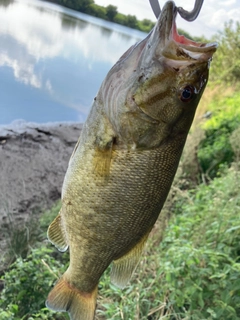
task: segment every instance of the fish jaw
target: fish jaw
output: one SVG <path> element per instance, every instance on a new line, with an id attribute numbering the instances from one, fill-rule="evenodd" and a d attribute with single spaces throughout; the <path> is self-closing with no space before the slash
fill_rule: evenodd
<path id="1" fill-rule="evenodd" d="M 207 83 L 210 63 L 213 54 L 217 48 L 217 43 L 202 44 L 193 41 L 177 34 L 176 22 L 177 8 L 173 2 L 169 1 L 165 5 L 155 26 L 149 35 L 143 40 L 129 49 L 112 68 L 101 86 L 96 102 L 100 104 L 112 126 L 115 133 L 119 138 L 120 144 L 132 148 L 149 148 L 159 146 L 174 131 L 177 135 L 177 128 L 187 134 L 194 116 L 196 108 Z M 183 102 L 181 96 L 187 89 L 192 90 L 192 99 Z M 185 124 L 180 118 L 185 118 Z"/>
<path id="2" fill-rule="evenodd" d="M 197 42 L 191 40 L 182 35 L 179 35 L 177 29 L 176 24 L 177 8 L 174 2 L 168 1 L 165 5 L 157 22 L 146 44 L 145 48 L 145 52 L 143 55 L 143 63 L 148 63 L 152 59 L 158 59 L 165 58 L 175 60 L 175 62 L 179 61 L 179 64 L 188 62 L 190 63 L 194 61 L 205 61 L 211 59 L 213 54 L 217 48 L 217 43 L 214 42 L 209 44 Z M 146 54 L 148 57 L 147 59 Z"/>

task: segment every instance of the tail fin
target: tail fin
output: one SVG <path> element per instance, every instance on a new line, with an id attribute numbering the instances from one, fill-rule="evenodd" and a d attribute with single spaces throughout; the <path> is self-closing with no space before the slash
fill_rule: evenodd
<path id="1" fill-rule="evenodd" d="M 65 280 L 63 275 L 56 284 L 52 290 L 49 294 L 46 302 L 46 306 L 51 309 L 55 311 L 68 311 L 71 320 L 93 320 L 94 318 L 96 305 L 97 291 L 97 287 L 90 293 L 81 292 L 77 288 L 73 287 Z"/>

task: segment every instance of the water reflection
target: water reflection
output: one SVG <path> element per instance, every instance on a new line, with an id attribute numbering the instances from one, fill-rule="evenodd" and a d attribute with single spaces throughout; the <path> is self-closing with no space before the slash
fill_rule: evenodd
<path id="1" fill-rule="evenodd" d="M 1 114 L 0 123 L 7 123 L 19 117 L 29 121 L 43 122 L 48 121 L 84 120 L 94 97 L 104 77 L 110 68 L 117 60 L 123 52 L 127 50 L 131 45 L 143 37 L 143 33 L 120 26 L 40 1 L 22 1 L 0 0 L 0 19 L 1 23 L 0 34 L 0 91 L 1 95 L 0 106 Z"/>

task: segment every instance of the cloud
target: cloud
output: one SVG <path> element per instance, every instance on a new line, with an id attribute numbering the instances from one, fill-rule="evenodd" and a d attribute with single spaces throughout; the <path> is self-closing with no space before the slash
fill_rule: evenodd
<path id="1" fill-rule="evenodd" d="M 211 20 L 209 20 L 209 24 L 215 28 L 218 28 L 220 24 L 221 25 L 223 24 L 223 20 L 225 22 L 230 20 L 239 21 L 240 13 L 240 8 L 236 8 L 228 10 L 221 8 L 213 13 Z"/>
<path id="2" fill-rule="evenodd" d="M 50 80 L 48 79 L 45 84 L 46 89 L 51 93 L 53 93 L 52 85 Z"/>
<path id="3" fill-rule="evenodd" d="M 0 57 L 0 66 L 5 66 L 9 67 L 13 70 L 14 76 L 17 80 L 27 85 L 30 85 L 36 88 L 41 88 L 42 84 L 41 83 L 41 78 L 34 73 L 34 65 L 27 62 L 23 62 L 16 59 L 14 59 L 10 57 L 6 54 L 1 52 Z"/>
<path id="4" fill-rule="evenodd" d="M 223 0 L 225 1 L 221 1 L 218 3 L 222 6 L 227 7 L 234 5 L 235 5 L 237 0 Z"/>
<path id="5" fill-rule="evenodd" d="M 67 91 L 63 84 L 63 80 L 55 76 L 50 80 L 44 68 L 53 68 L 55 57 L 58 61 L 64 60 L 64 66 L 69 65 L 70 69 L 74 64 L 81 67 L 82 61 L 87 61 L 83 71 L 86 72 L 86 67 L 94 76 L 94 69 L 98 63 L 102 69 L 104 64 L 109 67 L 116 62 L 122 54 L 125 51 L 134 43 L 141 39 L 142 34 L 135 30 L 132 35 L 128 35 L 125 27 L 118 25 L 114 26 L 115 30 L 109 30 L 105 27 L 107 23 L 93 17 L 88 17 L 99 25 L 92 24 L 87 22 L 76 20 L 76 23 L 70 26 L 65 25 L 67 18 L 61 12 L 57 12 L 56 9 L 61 7 L 54 6 L 54 10 L 43 10 L 41 13 L 38 8 L 30 2 L 14 2 L 14 5 L 8 7 L 0 10 L 0 19 L 1 23 L 0 34 L 1 43 L 0 60 L 0 66 L 8 67 L 12 69 L 15 79 L 20 82 L 45 91 L 52 99 L 75 109 L 83 110 L 83 105 L 88 103 L 84 97 L 82 101 L 73 101 L 74 99 L 70 93 L 74 91 L 70 86 Z M 63 70 L 67 72 L 66 67 L 58 70 L 59 74 L 63 74 Z M 44 8 L 49 4 L 44 3 Z M 91 77 L 87 73 L 85 77 Z M 85 87 L 89 86 L 87 81 Z M 89 83 L 92 88 L 93 83 Z M 118 32 L 120 29 L 123 33 Z M 73 73 L 78 71 L 73 70 Z"/>
<path id="6" fill-rule="evenodd" d="M 37 62 L 42 59 L 50 59 L 57 56 L 61 56 L 67 59 L 78 59 L 78 56 L 73 56 L 73 52 L 80 52 L 91 61 L 103 61 L 115 63 L 121 54 L 133 44 L 141 39 L 141 35 L 136 31 L 136 36 L 132 35 L 131 36 L 125 35 L 113 30 L 111 31 L 86 22 L 86 26 L 80 28 L 76 25 L 74 29 L 69 34 L 69 30 L 64 28 L 62 24 L 61 15 L 56 12 L 45 12 L 41 15 L 35 6 L 24 6 L 20 3 L 16 2 L 13 6 L 9 7 L 9 10 L 0 10 L 0 20 L 1 22 L 0 35 L 8 34 L 20 45 L 24 47 L 27 54 Z M 124 26 L 117 26 L 118 29 L 124 31 Z M 16 23 L 8 23 L 8 21 L 16 21 Z M 120 41 L 125 37 L 124 42 Z M 101 39 L 101 41 L 96 41 L 96 39 Z"/>

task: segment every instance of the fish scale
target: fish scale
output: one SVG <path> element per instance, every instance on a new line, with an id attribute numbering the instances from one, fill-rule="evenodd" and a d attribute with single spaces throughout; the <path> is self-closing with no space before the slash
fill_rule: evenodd
<path id="1" fill-rule="evenodd" d="M 137 241 L 152 227 L 161 209 L 163 201 L 159 201 L 159 197 L 165 199 L 171 184 L 175 159 L 171 156 L 171 148 L 166 147 L 164 154 L 158 149 L 132 153 L 115 152 L 112 157 L 111 172 L 111 181 L 105 186 L 100 175 L 100 183 L 95 175 L 94 176 L 98 188 L 94 193 L 91 198 L 85 197 L 81 197 L 81 202 L 75 199 L 71 206 L 75 206 L 84 207 L 84 210 L 71 223 L 67 213 L 64 218 L 69 220 L 66 232 L 69 234 L 71 229 L 82 229 L 82 232 L 76 237 L 75 242 L 81 244 L 83 238 L 88 238 L 91 243 L 91 234 L 96 232 L 96 227 L 98 227 L 98 232 L 96 242 L 105 240 L 105 247 L 101 241 L 102 252 L 98 247 L 97 252 L 98 256 L 105 252 L 109 244 L 109 241 L 105 234 L 111 238 L 114 233 L 114 238 L 120 238 L 119 242 L 111 243 L 111 251 L 112 260 L 130 250 L 129 245 L 134 246 Z M 122 163 L 130 169 L 133 183 L 129 181 L 127 176 L 122 176 Z M 95 269 L 96 281 L 95 286 L 101 275 L 108 265 L 108 259 L 106 259 L 106 264 L 102 265 L 97 274 Z M 89 212 L 92 211 L 91 217 L 97 211 L 88 209 L 93 204 L 102 210 L 95 215 L 95 219 L 88 219 Z M 81 188 L 84 190 L 84 194 L 88 194 L 92 191 L 85 186 Z M 116 199 L 116 195 L 120 201 L 118 206 L 114 206 Z M 99 194 L 103 202 L 97 205 L 96 198 L 99 200 Z M 147 186 L 151 186 L 151 193 L 146 191 Z M 128 215 L 120 214 L 127 208 Z M 88 172 L 94 169 L 85 167 L 85 171 Z M 159 166 L 160 162 L 164 167 L 163 172 Z M 75 186 L 79 191 L 81 193 L 80 186 Z M 102 223 L 99 226 L 99 214 Z M 118 252 L 119 248 L 123 248 L 122 252 Z M 122 237 L 122 230 L 124 230 L 124 237 Z M 71 211 L 65 208 L 66 213 Z M 105 230 L 101 234 L 101 228 Z M 131 239 L 137 238 L 134 242 Z M 93 179 L 89 175 L 88 179 Z M 164 190 L 160 187 L 164 185 Z M 138 219 L 133 219 L 133 217 L 138 217 Z M 69 196 L 66 193 L 65 197 Z M 137 182 L 137 189 L 135 186 Z M 125 195 L 127 191 L 128 196 Z M 79 252 L 77 255 L 79 259 Z M 85 273 L 83 273 L 85 279 Z"/>
<path id="2" fill-rule="evenodd" d="M 96 308 L 96 302 L 99 279 L 112 262 L 111 281 L 120 288 L 126 286 L 139 261 L 144 245 L 168 195 L 197 106 L 207 82 L 209 69 L 209 63 L 217 47 L 215 43 L 207 44 L 199 44 L 178 35 L 175 23 L 177 9 L 173 1 L 169 1 L 165 5 L 152 32 L 143 40 L 128 50 L 111 69 L 100 87 L 88 117 L 83 127 L 81 135 L 70 159 L 62 190 L 62 207 L 59 214 L 49 227 L 48 238 L 59 250 L 63 251 L 70 247 L 70 265 L 49 294 L 46 303 L 48 307 L 56 311 L 68 311 L 71 320 L 93 320 Z"/>

